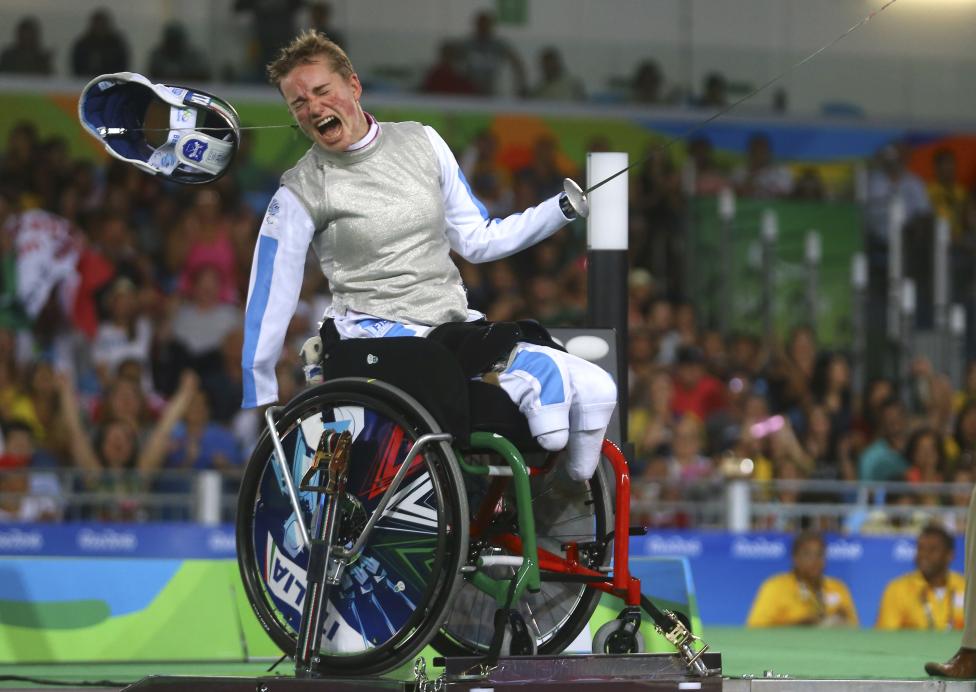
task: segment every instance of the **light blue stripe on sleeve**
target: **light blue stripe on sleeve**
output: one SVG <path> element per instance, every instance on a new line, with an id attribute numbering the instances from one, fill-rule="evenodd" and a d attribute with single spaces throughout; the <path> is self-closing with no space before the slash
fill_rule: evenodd
<path id="1" fill-rule="evenodd" d="M 266 236 L 259 236 L 258 255 L 256 266 L 256 274 L 252 293 L 245 316 L 244 340 L 242 357 L 243 383 L 243 407 L 248 408 L 256 406 L 257 399 L 256 386 L 253 373 L 253 368 L 260 335 L 260 331 L 270 294 L 274 263 L 279 240 Z"/>
<path id="2" fill-rule="evenodd" d="M 458 175 L 461 182 L 467 191 L 469 196 L 480 212 L 482 219 L 487 220 L 490 218 L 487 210 L 483 203 L 475 196 L 463 172 L 459 166 L 458 171 Z"/>
<path id="3" fill-rule="evenodd" d="M 521 351 L 515 358 L 510 366 L 505 370 L 510 371 L 523 371 L 534 377 L 540 384 L 541 389 L 539 402 L 543 405 L 565 403 L 565 398 L 562 377 L 557 365 L 551 357 L 542 353 L 531 351 Z"/>

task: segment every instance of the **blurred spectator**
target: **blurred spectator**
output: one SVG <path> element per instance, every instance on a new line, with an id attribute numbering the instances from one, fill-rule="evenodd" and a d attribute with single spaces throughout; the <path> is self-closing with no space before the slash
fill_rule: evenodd
<path id="1" fill-rule="evenodd" d="M 666 448 L 661 448 L 653 453 L 639 479 L 632 489 L 632 500 L 636 511 L 632 514 L 640 524 L 648 527 L 682 529 L 691 526 L 691 517 L 687 511 L 681 507 L 681 483 L 671 478 Z"/>
<path id="2" fill-rule="evenodd" d="M 249 210 L 255 214 L 263 216 L 274 193 L 278 187 L 278 179 L 253 159 L 253 147 L 254 137 L 241 137 L 237 153 L 231 169 L 234 184 L 241 193 L 242 200 Z M 242 123 L 245 127 L 248 123 Z"/>
<path id="3" fill-rule="evenodd" d="M 202 387 L 207 394 L 213 420 L 228 427 L 245 457 L 250 453 L 264 425 L 260 409 L 240 409 L 243 393 L 241 358 L 243 339 L 243 328 L 237 328 L 227 334 L 220 348 L 220 368 L 207 371 L 202 381 Z"/>
<path id="4" fill-rule="evenodd" d="M 729 177 L 714 159 L 714 149 L 711 141 L 706 135 L 698 135 L 688 141 L 688 164 L 691 168 L 690 172 L 693 182 L 692 189 L 695 196 L 708 196 L 717 195 L 723 190 L 731 186 Z"/>
<path id="5" fill-rule="evenodd" d="M 198 267 L 192 277 L 190 290 L 186 298 L 175 301 L 169 324 L 162 329 L 161 339 L 166 345 L 166 360 L 162 363 L 163 371 L 156 379 L 165 394 L 165 384 L 174 382 L 174 374 L 188 368 L 201 374 L 220 367 L 220 349 L 227 335 L 242 325 L 242 314 L 240 308 L 220 301 L 220 271 L 212 265 L 205 264 Z"/>
<path id="6" fill-rule="evenodd" d="M 664 100 L 662 92 L 663 88 L 663 78 L 658 64 L 652 60 L 646 60 L 638 64 L 630 81 L 629 101 L 640 104 L 653 105 L 661 104 Z"/>
<path id="7" fill-rule="evenodd" d="M 714 465 L 711 459 L 703 454 L 704 444 L 704 430 L 700 420 L 693 415 L 683 415 L 675 426 L 670 456 L 668 460 L 668 476 L 673 480 L 679 480 L 684 484 L 688 484 L 706 479 L 711 476 L 714 469 Z M 687 496 L 701 495 L 696 490 L 685 485 Z"/>
<path id="8" fill-rule="evenodd" d="M 870 440 L 875 437 L 880 426 L 881 410 L 885 402 L 895 396 L 895 388 L 893 383 L 885 378 L 875 378 L 868 382 L 861 397 L 859 414 L 856 420 L 856 426 L 861 434 Z"/>
<path id="9" fill-rule="evenodd" d="M 915 559 L 916 571 L 896 578 L 889 582 L 885 588 L 879 608 L 876 627 L 883 630 L 908 629 L 939 631 L 963 629 L 965 582 L 963 575 L 950 570 L 955 551 L 955 540 L 942 526 L 930 525 L 924 528 L 918 536 Z"/>
<path id="10" fill-rule="evenodd" d="M 13 275 L 5 280 L 16 287 L 16 307 L 10 306 L 16 313 L 14 323 L 35 325 L 35 336 L 46 346 L 38 330 L 44 316 L 55 321 L 61 328 L 66 322 L 64 311 L 73 298 L 78 273 L 77 264 L 81 250 L 81 239 L 76 231 L 64 218 L 40 209 L 28 209 L 19 213 L 8 203 L 0 203 L 0 227 L 6 252 L 12 253 Z"/>
<path id="11" fill-rule="evenodd" d="M 678 349 L 674 374 L 674 386 L 671 403 L 671 408 L 676 415 L 681 416 L 688 414 L 695 416 L 699 421 L 707 422 L 709 417 L 725 407 L 724 387 L 721 382 L 706 372 L 704 365 L 704 355 L 697 346 L 683 346 Z"/>
<path id="12" fill-rule="evenodd" d="M 304 0 L 234 0 L 233 11 L 239 13 L 245 13 L 250 15 L 254 44 L 250 54 L 248 74 L 252 81 L 265 81 L 265 68 L 274 58 L 278 51 L 294 38 L 295 30 L 295 15 L 302 5 Z"/>
<path id="13" fill-rule="evenodd" d="M 721 380 L 726 380 L 728 373 L 728 358 L 725 340 L 717 329 L 707 329 L 702 332 L 701 345 L 707 371 Z"/>
<path id="14" fill-rule="evenodd" d="M 513 194 L 510 173 L 497 162 L 498 141 L 494 133 L 489 129 L 484 129 L 478 133 L 463 154 L 460 161 L 461 168 L 475 196 L 487 209 L 489 216 L 503 218 L 513 210 Z"/>
<path id="15" fill-rule="evenodd" d="M 976 401 L 971 401 L 966 403 L 956 416 L 954 435 L 955 446 L 957 450 L 955 462 L 956 467 L 962 466 L 976 469 Z"/>
<path id="16" fill-rule="evenodd" d="M 91 14 L 88 27 L 74 42 L 71 55 L 71 70 L 73 75 L 89 79 L 104 74 L 127 71 L 129 67 L 129 49 L 123 34 L 115 26 L 111 13 L 106 8 L 99 8 Z"/>
<path id="17" fill-rule="evenodd" d="M 102 297 L 106 319 L 100 320 L 92 347 L 92 358 L 102 382 L 107 382 L 123 362 L 130 360 L 135 361 L 147 374 L 150 370 L 150 359 L 153 342 L 153 326 L 148 316 L 140 313 L 136 286 L 128 277 L 120 276 L 114 279 Z"/>
<path id="18" fill-rule="evenodd" d="M 209 398 L 204 390 L 196 389 L 192 394 L 184 412 L 182 420 L 175 425 L 170 436 L 168 451 L 165 461 L 165 467 L 172 469 L 212 469 L 222 471 L 240 470 L 242 462 L 241 453 L 236 441 L 228 429 L 212 420 Z"/>
<path id="19" fill-rule="evenodd" d="M 908 222 L 931 211 L 931 206 L 925 186 L 921 179 L 907 169 L 907 146 L 900 143 L 886 145 L 879 151 L 869 172 L 865 208 L 869 261 L 883 273 L 886 264 L 890 207 L 893 200 L 900 199 L 904 207 L 904 220 Z"/>
<path id="20" fill-rule="evenodd" d="M 105 210 L 89 216 L 88 235 L 91 241 L 84 248 L 78 262 L 79 282 L 73 306 L 74 325 L 91 338 L 95 336 L 103 308 L 102 297 L 115 278 L 126 277 L 131 281 L 139 295 L 140 305 L 143 300 L 142 291 L 151 291 L 152 270 L 148 259 L 139 252 L 135 245 L 135 237 L 126 214 Z"/>
<path id="21" fill-rule="evenodd" d="M 824 575 L 826 560 L 826 542 L 819 533 L 806 532 L 795 536 L 792 549 L 792 571 L 771 576 L 761 584 L 746 621 L 747 627 L 798 626 L 858 626 L 858 618 L 848 587 L 840 580 Z"/>
<path id="22" fill-rule="evenodd" d="M 744 372 L 752 379 L 756 378 L 762 367 L 762 360 L 764 356 L 762 345 L 758 337 L 753 334 L 738 332 L 732 334 L 729 338 L 729 366 L 731 370 Z"/>
<path id="23" fill-rule="evenodd" d="M 768 435 L 775 423 L 782 425 L 784 419 L 780 415 L 777 420 L 770 417 L 768 403 L 763 396 L 754 392 L 750 392 L 737 401 L 740 411 L 735 411 L 740 422 L 740 428 L 735 434 L 732 447 L 733 458 L 747 458 L 754 461 L 753 480 L 761 482 L 772 481 L 775 475 L 775 470 L 769 447 Z M 769 494 L 762 492 L 764 497 Z"/>
<path id="24" fill-rule="evenodd" d="M 770 402 L 774 410 L 785 412 L 795 422 L 799 422 L 803 408 L 812 401 L 812 387 L 817 361 L 816 333 L 807 325 L 800 325 L 792 329 L 789 335 L 785 352 L 779 353 L 771 360 L 768 372 Z"/>
<path id="25" fill-rule="evenodd" d="M 196 189 L 193 195 L 193 201 L 167 239 L 166 253 L 168 271 L 179 275 L 178 285 L 181 292 L 188 293 L 195 274 L 202 267 L 207 266 L 216 270 L 219 283 L 219 301 L 233 304 L 239 302 L 238 275 L 238 250 L 235 245 L 231 220 L 225 211 L 224 202 L 217 188 L 208 186 Z"/>
<path id="26" fill-rule="evenodd" d="M 694 346 L 699 343 L 699 337 L 697 316 L 694 304 L 689 301 L 680 301 L 675 304 L 674 316 L 675 314 L 675 329 L 678 333 L 679 343 L 683 345 Z"/>
<path id="27" fill-rule="evenodd" d="M 936 431 L 930 428 L 920 428 L 913 433 L 907 442 L 905 455 L 909 465 L 904 478 L 911 483 L 941 483 L 945 481 L 946 464 L 944 450 L 941 437 Z M 916 504 L 937 506 L 942 504 L 942 498 L 936 493 L 930 493 L 916 496 Z"/>
<path id="28" fill-rule="evenodd" d="M 36 17 L 29 16 L 21 19 L 16 25 L 14 42 L 6 47 L 0 50 L 0 72 L 20 74 L 50 75 L 52 71 L 52 53 L 42 47 L 41 30 L 40 24 Z"/>
<path id="29" fill-rule="evenodd" d="M 140 442 L 137 430 L 129 423 L 118 419 L 105 422 L 95 430 L 94 440 L 90 439 L 84 425 L 78 403 L 78 397 L 70 378 L 59 375 L 58 382 L 62 414 L 68 431 L 71 457 L 74 463 L 83 473 L 83 485 L 87 490 L 98 492 L 98 499 L 83 512 L 83 518 L 119 521 L 129 521 L 148 518 L 147 510 L 140 505 L 138 495 L 145 491 L 148 474 L 154 472 L 163 462 L 170 433 L 184 412 L 196 387 L 196 376 L 188 372 L 181 377 L 176 393 L 167 405 L 159 421 L 152 429 L 144 443 Z"/>
<path id="30" fill-rule="evenodd" d="M 711 72 L 706 74 L 703 83 L 703 92 L 698 101 L 698 106 L 704 108 L 720 108 L 728 105 L 727 86 L 727 82 L 725 76 L 718 72 Z"/>
<path id="31" fill-rule="evenodd" d="M 506 65 L 511 71 L 514 95 L 519 96 L 526 94 L 526 85 L 525 70 L 520 57 L 508 42 L 496 36 L 494 32 L 495 18 L 491 12 L 483 11 L 474 15 L 473 32 L 468 38 L 458 41 L 464 63 L 466 76 L 475 86 L 478 94 L 489 96 L 499 96 L 499 79 Z"/>
<path id="32" fill-rule="evenodd" d="M 667 151 L 651 144 L 644 163 L 632 178 L 631 207 L 644 218 L 645 232 L 637 245 L 631 247 L 630 253 L 634 263 L 649 269 L 662 285 L 662 291 L 667 295 L 679 294 L 683 285 L 683 276 L 681 270 L 684 264 L 682 255 L 684 234 L 685 202 L 680 173 Z"/>
<path id="33" fill-rule="evenodd" d="M 564 326 L 571 321 L 571 316 L 566 313 L 561 302 L 559 284 L 551 275 L 539 274 L 525 279 L 526 288 L 525 292 L 529 314 L 545 326 L 555 327 Z"/>
<path id="34" fill-rule="evenodd" d="M 479 93 L 477 87 L 467 76 L 463 68 L 463 55 L 461 49 L 454 41 L 443 41 L 439 47 L 437 61 L 426 73 L 420 86 L 420 91 L 424 93 L 467 95 Z"/>
<path id="35" fill-rule="evenodd" d="M 207 61 L 202 52 L 190 43 L 185 27 L 181 22 L 171 21 L 163 27 L 159 43 L 152 49 L 149 58 L 148 76 L 155 80 L 166 82 L 179 82 L 183 80 L 204 81 L 210 79 L 210 69 Z"/>
<path id="36" fill-rule="evenodd" d="M 492 301 L 487 315 L 490 320 L 502 321 L 521 318 L 525 311 L 525 303 L 521 290 L 519 278 L 510 260 L 498 260 L 486 265 L 488 291 Z"/>
<path id="37" fill-rule="evenodd" d="M 931 282 L 932 249 L 931 206 L 928 193 L 922 180 L 906 168 L 910 150 L 905 142 L 887 145 L 881 149 L 869 173 L 865 206 L 865 240 L 869 266 L 869 337 L 873 337 L 868 345 L 869 350 L 876 349 L 884 330 L 888 296 L 887 287 L 888 239 L 891 223 L 892 203 L 897 199 L 901 205 L 903 225 L 901 229 L 905 274 L 915 279 L 916 285 L 923 296 L 920 305 L 927 305 L 924 295 Z"/>
<path id="38" fill-rule="evenodd" d="M 157 416 L 151 408 L 149 399 L 143 388 L 141 368 L 135 367 L 134 373 L 127 371 L 129 362 L 135 364 L 135 361 L 126 361 L 103 386 L 101 395 L 95 402 L 92 419 L 95 423 L 100 424 L 112 421 L 122 421 L 134 430 L 140 440 L 144 438 Z"/>
<path id="39" fill-rule="evenodd" d="M 33 123 L 21 119 L 13 125 L 8 133 L 5 151 L 0 162 L 0 178 L 3 182 L 3 189 L 14 208 L 8 209 L 9 214 L 18 211 L 23 201 L 23 186 L 35 179 L 34 170 L 37 165 L 37 154 L 39 146 L 39 138 L 36 127 Z"/>
<path id="40" fill-rule="evenodd" d="M 642 326 L 646 324 L 650 307 L 655 297 L 655 283 L 653 275 L 646 269 L 642 267 L 634 267 L 628 273 L 627 287 L 628 291 L 628 323 L 633 326 Z"/>
<path id="41" fill-rule="evenodd" d="M 769 436 L 769 453 L 775 468 L 776 478 L 784 478 L 789 473 L 791 479 L 805 479 L 813 469 L 813 462 L 798 440 L 794 429 L 789 420 L 781 416 L 777 415 L 753 425 L 752 434 L 756 436 Z"/>
<path id="42" fill-rule="evenodd" d="M 37 449 L 31 425 L 13 418 L 3 426 L 3 447 L 0 456 L 0 521 L 32 522 L 57 521 L 62 518 L 64 501 L 61 484 L 54 472 L 56 461 L 49 455 Z"/>
<path id="43" fill-rule="evenodd" d="M 59 213 L 58 206 L 61 194 L 71 180 L 70 173 L 71 162 L 69 156 L 68 143 L 65 137 L 58 135 L 44 139 L 39 145 L 37 152 L 37 164 L 34 168 L 31 185 L 41 207 Z M 74 219 L 66 219 L 70 222 L 74 225 Z"/>
<path id="44" fill-rule="evenodd" d="M 805 428 L 802 440 L 803 449 L 813 462 L 812 476 L 820 480 L 857 480 L 857 469 L 851 458 L 849 440 L 846 435 L 839 433 L 835 430 L 827 408 L 822 404 L 813 404 L 807 410 L 805 416 Z"/>
<path id="45" fill-rule="evenodd" d="M 546 198 L 562 191 L 564 179 L 568 176 L 572 178 L 572 171 L 566 171 L 562 169 L 558 160 L 559 146 L 557 141 L 552 135 L 540 135 L 534 143 L 532 160 L 529 165 L 517 171 L 515 177 L 517 183 L 525 186 L 525 190 L 520 193 L 537 200 Z M 517 199 L 515 203 L 516 208 L 521 208 Z"/>
<path id="46" fill-rule="evenodd" d="M 647 455 L 658 453 L 662 450 L 670 450 L 674 435 L 676 420 L 671 408 L 671 400 L 673 392 L 673 382 L 670 374 L 665 369 L 657 369 L 638 382 L 635 388 L 631 419 L 630 434 L 635 441 L 638 455 Z"/>
<path id="47" fill-rule="evenodd" d="M 957 412 L 972 401 L 976 401 L 976 360 L 970 360 L 966 363 L 964 378 L 961 389 L 955 392 L 953 396 L 953 411 Z"/>
<path id="48" fill-rule="evenodd" d="M 345 36 L 342 32 L 335 28 L 332 22 L 332 6 L 326 2 L 309 2 L 307 5 L 307 28 L 311 29 L 325 35 L 332 41 L 347 51 L 348 47 Z"/>
<path id="49" fill-rule="evenodd" d="M 571 75 L 566 69 L 562 55 L 556 48 L 551 46 L 543 49 L 539 54 L 539 64 L 541 79 L 530 95 L 535 99 L 562 101 L 580 101 L 585 99 L 584 89 L 581 80 Z"/>
<path id="50" fill-rule="evenodd" d="M 793 179 L 789 168 L 775 163 L 771 142 L 768 136 L 762 133 L 756 133 L 751 136 L 748 142 L 745 165 L 737 168 L 732 175 L 732 180 L 739 195 L 756 198 L 775 198 L 788 196 L 793 188 Z"/>
<path id="51" fill-rule="evenodd" d="M 949 221 L 953 244 L 960 244 L 964 239 L 964 234 L 972 229 L 967 228 L 967 211 L 969 196 L 966 189 L 958 180 L 955 154 L 950 148 L 939 148 L 933 155 L 933 160 L 935 177 L 927 186 L 928 197 L 935 216 Z M 970 241 L 970 250 L 974 249 Z"/>
<path id="52" fill-rule="evenodd" d="M 819 170 L 813 167 L 803 167 L 793 186 L 790 197 L 797 200 L 821 202 L 827 200 L 827 190 Z"/>
<path id="53" fill-rule="evenodd" d="M 895 481 L 904 479 L 908 466 L 904 453 L 907 430 L 907 419 L 903 404 L 893 396 L 881 406 L 878 434 L 874 441 L 862 453 L 859 459 L 859 478 L 864 481 Z"/>
<path id="54" fill-rule="evenodd" d="M 937 373 L 929 358 L 922 354 L 911 358 L 906 388 L 908 396 L 908 402 L 913 419 L 940 432 L 948 433 L 951 427 L 953 408 L 953 390 L 951 381 L 948 376 L 942 373 Z"/>
<path id="55" fill-rule="evenodd" d="M 839 352 L 821 354 L 817 358 L 810 384 L 810 392 L 814 403 L 822 407 L 825 414 L 828 418 L 831 431 L 834 438 L 830 443 L 833 448 L 838 442 L 838 438 L 845 437 L 852 427 L 854 412 L 854 398 L 852 386 L 850 364 L 847 356 Z"/>

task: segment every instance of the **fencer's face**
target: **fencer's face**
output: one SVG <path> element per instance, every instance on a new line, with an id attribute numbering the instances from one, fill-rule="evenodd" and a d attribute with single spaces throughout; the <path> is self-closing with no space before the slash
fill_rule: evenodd
<path id="1" fill-rule="evenodd" d="M 343 151 L 363 137 L 368 130 L 368 123 L 359 101 L 362 91 L 362 86 L 356 73 L 346 77 L 334 71 L 326 59 L 320 58 L 313 62 L 300 65 L 291 70 L 280 83 L 280 90 L 293 116 L 308 137 L 324 148 L 333 151 Z"/>

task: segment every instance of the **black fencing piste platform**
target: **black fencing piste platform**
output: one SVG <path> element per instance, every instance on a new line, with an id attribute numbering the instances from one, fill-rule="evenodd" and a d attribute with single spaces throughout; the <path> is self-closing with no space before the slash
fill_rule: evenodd
<path id="1" fill-rule="evenodd" d="M 282 676 L 248 677 L 151 676 L 125 688 L 124 692 L 174 692 L 188 690 L 204 692 L 358 692 L 396 690 L 416 692 L 495 690 L 528 690 L 542 688 L 560 688 L 623 691 L 661 691 L 696 690 L 715 692 L 722 689 L 720 653 L 705 653 L 702 661 L 714 673 L 707 677 L 692 675 L 681 658 L 668 654 L 597 655 L 503 657 L 493 666 L 484 666 L 484 659 L 474 657 L 437 659 L 444 667 L 421 672 L 411 681 L 376 678 L 335 678 L 302 679 Z"/>

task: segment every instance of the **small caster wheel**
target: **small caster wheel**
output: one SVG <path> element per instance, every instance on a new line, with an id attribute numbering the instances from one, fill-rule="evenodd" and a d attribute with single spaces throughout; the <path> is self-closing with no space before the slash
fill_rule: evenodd
<path id="1" fill-rule="evenodd" d="M 615 619 L 606 623 L 599 628 L 593 638 L 592 651 L 596 654 L 617 654 L 640 653 L 646 652 L 646 648 L 643 636 L 635 622 L 628 620 Z"/>

